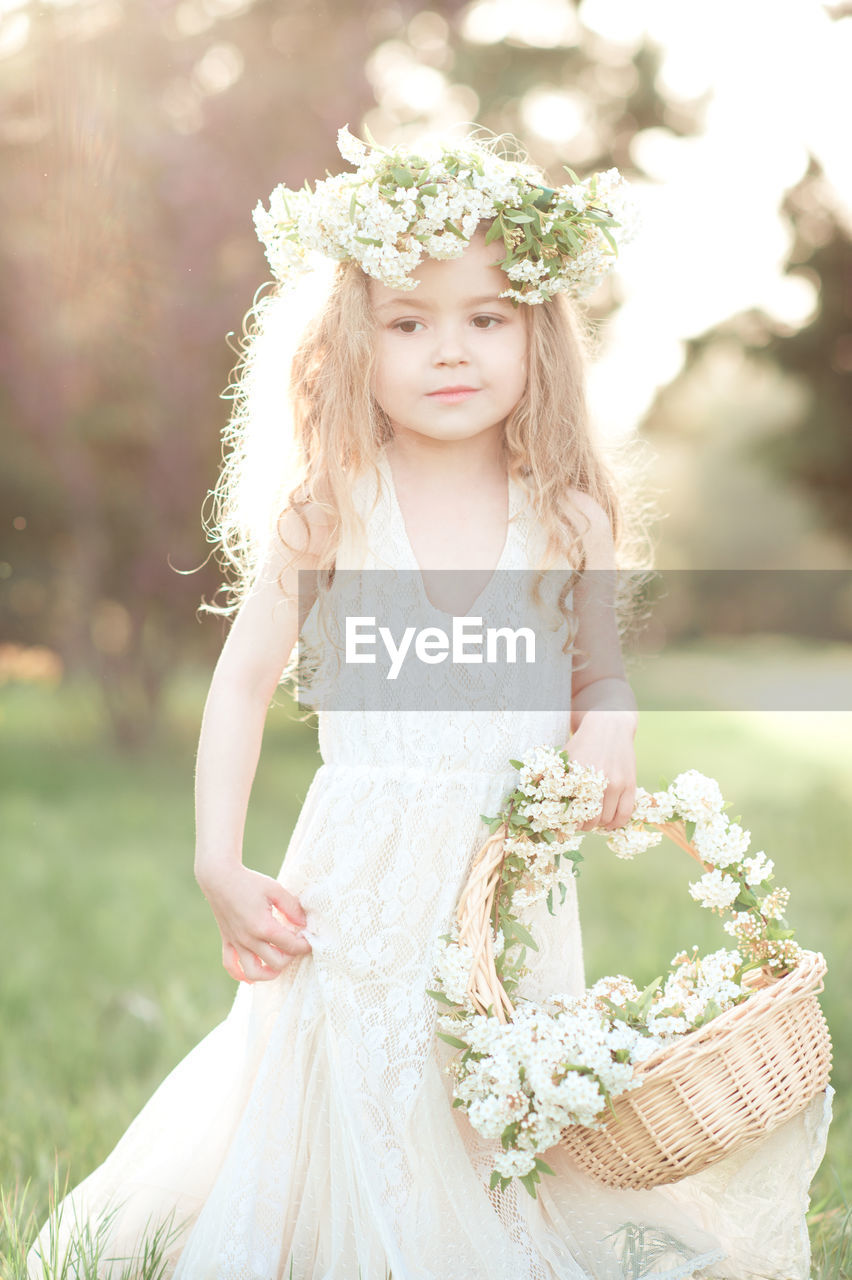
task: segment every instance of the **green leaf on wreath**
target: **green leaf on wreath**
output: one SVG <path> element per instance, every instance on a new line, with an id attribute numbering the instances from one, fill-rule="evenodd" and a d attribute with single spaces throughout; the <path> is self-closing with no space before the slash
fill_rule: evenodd
<path id="1" fill-rule="evenodd" d="M 538 190 L 533 202 L 536 207 L 544 212 L 548 211 L 555 193 L 553 189 L 547 188 L 543 188 Z"/>
<path id="2" fill-rule="evenodd" d="M 518 920 L 513 920 L 510 926 L 514 938 L 522 942 L 527 946 L 537 951 L 539 948 L 529 931 Z"/>
<path id="3" fill-rule="evenodd" d="M 617 243 L 607 226 L 601 222 L 599 225 L 602 233 L 612 248 L 614 253 L 618 255 L 618 248 Z"/>
<path id="4" fill-rule="evenodd" d="M 461 1049 L 469 1049 L 470 1046 L 465 1042 L 458 1038 L 437 1030 L 436 1035 L 447 1043 L 456 1048 Z"/>
<path id="5" fill-rule="evenodd" d="M 520 1128 L 519 1122 L 514 1122 L 509 1125 L 504 1130 L 501 1136 L 501 1140 L 504 1150 L 508 1150 L 511 1145 L 515 1142 Z"/>
<path id="6" fill-rule="evenodd" d="M 494 219 L 485 236 L 485 244 L 488 245 L 492 243 L 503 234 L 503 228 L 499 219 Z M 509 761 L 515 768 L 521 768 L 520 764 L 514 761 Z"/>
<path id="7" fill-rule="evenodd" d="M 701 1027 L 718 1017 L 721 1012 L 720 1008 L 716 1001 L 711 999 L 707 1004 L 700 1017 L 695 1020 L 694 1025 L 697 1028 Z"/>
<path id="8" fill-rule="evenodd" d="M 642 992 L 637 1002 L 639 1011 L 643 1017 L 647 1012 L 653 1000 L 654 995 L 663 982 L 662 975 L 652 981 Z"/>
<path id="9" fill-rule="evenodd" d="M 456 1003 L 448 998 L 444 993 L 434 990 L 426 989 L 426 993 L 436 1000 L 453 1008 L 458 1007 Z"/>

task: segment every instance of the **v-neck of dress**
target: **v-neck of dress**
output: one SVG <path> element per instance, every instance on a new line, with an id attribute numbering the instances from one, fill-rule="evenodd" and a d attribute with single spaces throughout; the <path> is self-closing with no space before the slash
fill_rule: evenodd
<path id="1" fill-rule="evenodd" d="M 426 592 L 423 577 L 424 571 L 420 565 L 413 548 L 398 498 L 391 466 L 386 454 L 383 450 L 379 456 L 379 467 L 386 484 L 392 516 L 397 524 L 401 542 L 406 558 L 410 561 L 409 568 L 418 572 L 424 598 L 429 608 L 442 617 L 469 617 L 493 586 L 498 574 L 503 568 L 509 553 L 517 508 L 516 483 L 511 475 L 507 473 L 507 529 L 501 554 L 485 585 L 464 614 L 452 614 L 438 608 L 431 600 Z"/>

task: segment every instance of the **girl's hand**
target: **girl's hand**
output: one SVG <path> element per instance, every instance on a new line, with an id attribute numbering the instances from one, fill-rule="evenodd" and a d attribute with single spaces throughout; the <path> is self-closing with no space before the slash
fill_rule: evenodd
<path id="1" fill-rule="evenodd" d="M 306 924 L 306 917 L 299 901 L 276 880 L 238 864 L 195 873 L 199 884 L 213 911 L 222 937 L 222 962 L 227 972 L 238 981 L 252 982 L 275 979 L 292 959 L 310 952 L 310 943 L 295 931 Z"/>
<path id="2" fill-rule="evenodd" d="M 636 723 L 634 713 L 609 710 L 586 711 L 579 726 L 570 739 L 565 749 L 570 759 L 603 772 L 608 782 L 599 816 L 579 825 L 580 830 L 604 829 L 609 830 L 624 826 L 631 817 L 636 799 L 636 762 L 633 742 Z"/>

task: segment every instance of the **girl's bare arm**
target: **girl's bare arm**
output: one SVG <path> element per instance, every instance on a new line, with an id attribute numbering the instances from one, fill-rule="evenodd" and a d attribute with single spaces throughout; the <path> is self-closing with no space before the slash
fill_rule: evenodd
<path id="1" fill-rule="evenodd" d="M 579 617 L 576 643 L 582 651 L 581 665 L 574 671 L 572 685 L 571 738 L 567 749 L 570 756 L 603 771 L 609 780 L 600 817 L 583 825 L 585 830 L 597 825 L 610 830 L 627 822 L 635 805 L 636 775 L 634 740 L 638 724 L 638 712 L 634 693 L 626 678 L 614 604 L 616 569 L 614 546 L 608 518 L 602 507 L 587 495 L 572 490 L 572 499 L 590 524 L 584 537 L 587 570 L 574 592 L 574 605 Z"/>
<path id="2" fill-rule="evenodd" d="M 264 563 L 231 628 L 215 668 L 203 715 L 196 764 L 196 828 L 195 875 L 217 919 L 222 937 L 223 963 L 230 975 L 240 980 L 274 979 L 291 957 L 309 952 L 309 943 L 295 931 L 306 922 L 299 901 L 275 880 L 242 866 L 242 845 L 249 798 L 259 758 L 267 709 L 316 593 L 303 592 L 302 599 L 285 600 L 278 579 L 289 593 L 298 587 L 298 571 L 314 569 L 328 533 L 322 513 L 308 507 L 309 535 L 296 514 L 290 510 L 281 518 L 280 527 L 288 543 L 303 550 L 287 568 L 292 553 L 274 539 Z M 288 928 L 278 913 L 292 922 Z"/>

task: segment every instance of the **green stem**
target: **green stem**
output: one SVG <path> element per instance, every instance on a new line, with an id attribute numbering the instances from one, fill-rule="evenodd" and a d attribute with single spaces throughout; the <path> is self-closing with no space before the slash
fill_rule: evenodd
<path id="1" fill-rule="evenodd" d="M 515 805 L 514 798 L 509 802 L 509 806 L 504 823 L 506 827 L 506 835 L 504 838 L 503 855 L 501 859 L 494 899 L 493 908 L 494 933 L 497 933 L 499 925 L 499 915 L 498 908 L 500 892 L 502 885 L 502 878 L 503 868 L 507 854 L 505 841 L 509 834 L 509 821 Z"/>

